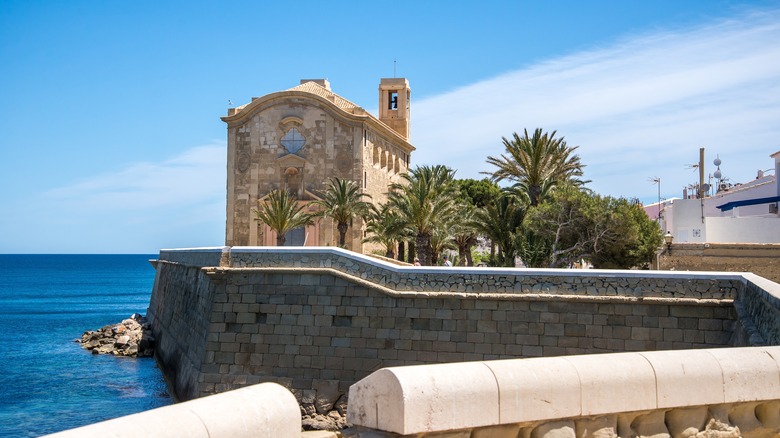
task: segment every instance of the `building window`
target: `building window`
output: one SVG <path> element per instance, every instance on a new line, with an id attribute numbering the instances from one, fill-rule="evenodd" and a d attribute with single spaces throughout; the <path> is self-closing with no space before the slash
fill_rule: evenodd
<path id="1" fill-rule="evenodd" d="M 290 153 L 296 153 L 304 146 L 306 142 L 305 138 L 296 128 L 292 128 L 282 137 L 281 142 L 282 146 Z"/>

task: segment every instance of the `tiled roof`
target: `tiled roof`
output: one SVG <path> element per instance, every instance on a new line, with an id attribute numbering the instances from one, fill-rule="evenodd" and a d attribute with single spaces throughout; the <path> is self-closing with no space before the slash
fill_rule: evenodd
<path id="1" fill-rule="evenodd" d="M 285 91 L 301 91 L 311 93 L 325 98 L 330 100 L 340 108 L 345 110 L 351 113 L 355 108 L 359 108 L 359 106 L 336 94 L 315 82 L 310 81 L 289 89 Z"/>

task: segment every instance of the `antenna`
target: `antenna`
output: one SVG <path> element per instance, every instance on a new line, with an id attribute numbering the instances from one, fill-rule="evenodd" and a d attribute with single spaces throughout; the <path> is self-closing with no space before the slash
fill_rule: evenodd
<path id="1" fill-rule="evenodd" d="M 655 177 L 651 177 L 647 180 L 650 182 L 658 185 L 658 205 L 657 203 L 658 212 L 657 219 L 660 224 L 661 218 L 661 178 L 656 176 Z"/>
<path id="2" fill-rule="evenodd" d="M 393 62 L 394 64 L 394 71 L 393 78 L 396 78 L 396 60 L 395 58 Z"/>

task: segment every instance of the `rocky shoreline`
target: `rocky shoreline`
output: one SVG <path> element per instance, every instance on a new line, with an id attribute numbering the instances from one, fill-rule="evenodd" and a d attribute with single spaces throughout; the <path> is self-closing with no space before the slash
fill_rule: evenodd
<path id="1" fill-rule="evenodd" d="M 95 331 L 86 331 L 80 338 L 75 340 L 84 348 L 95 354 L 111 354 L 116 356 L 137 357 L 152 357 L 154 353 L 155 340 L 151 332 L 151 325 L 144 316 L 137 313 L 117 324 L 107 325 Z"/>

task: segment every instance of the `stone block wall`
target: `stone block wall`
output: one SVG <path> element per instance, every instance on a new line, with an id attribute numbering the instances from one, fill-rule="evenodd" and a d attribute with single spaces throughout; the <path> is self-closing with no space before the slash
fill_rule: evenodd
<path id="1" fill-rule="evenodd" d="M 372 288 L 326 273 L 313 272 L 302 268 L 296 273 L 256 272 L 238 269 L 211 274 L 216 287 L 202 370 L 198 383 L 200 396 L 264 381 L 274 381 L 301 391 L 315 387 L 322 380 L 339 381 L 341 391 L 376 369 L 392 366 L 609 352 L 699 348 L 728 346 L 733 329 L 735 313 L 730 303 L 700 304 L 673 302 L 629 303 L 481 298 L 428 295 L 393 297 Z"/>
<path id="2" fill-rule="evenodd" d="M 185 400 L 202 396 L 198 382 L 201 378 L 206 348 L 206 337 L 211 323 L 213 299 L 215 287 L 200 267 L 186 264 L 166 261 L 155 261 L 156 276 L 147 316 L 152 325 L 152 333 L 156 340 L 155 356 L 174 392 L 176 398 Z M 205 256 L 202 254 L 192 254 L 194 261 Z M 184 258 L 184 254 L 178 254 L 178 258 Z"/>
<path id="3" fill-rule="evenodd" d="M 344 394 L 349 385 L 380 368 L 390 366 L 611 352 L 720 347 L 730 345 L 737 316 L 732 299 L 745 291 L 743 277 L 736 275 L 708 275 L 620 271 L 477 269 L 400 267 L 335 248 L 274 249 L 214 248 L 212 258 L 219 254 L 220 265 L 199 268 L 195 262 L 205 256 L 195 251 L 165 251 L 157 265 L 157 277 L 149 311 L 159 343 L 157 356 L 180 399 L 189 399 L 271 380 L 294 390 L 299 400 L 323 393 Z"/>

